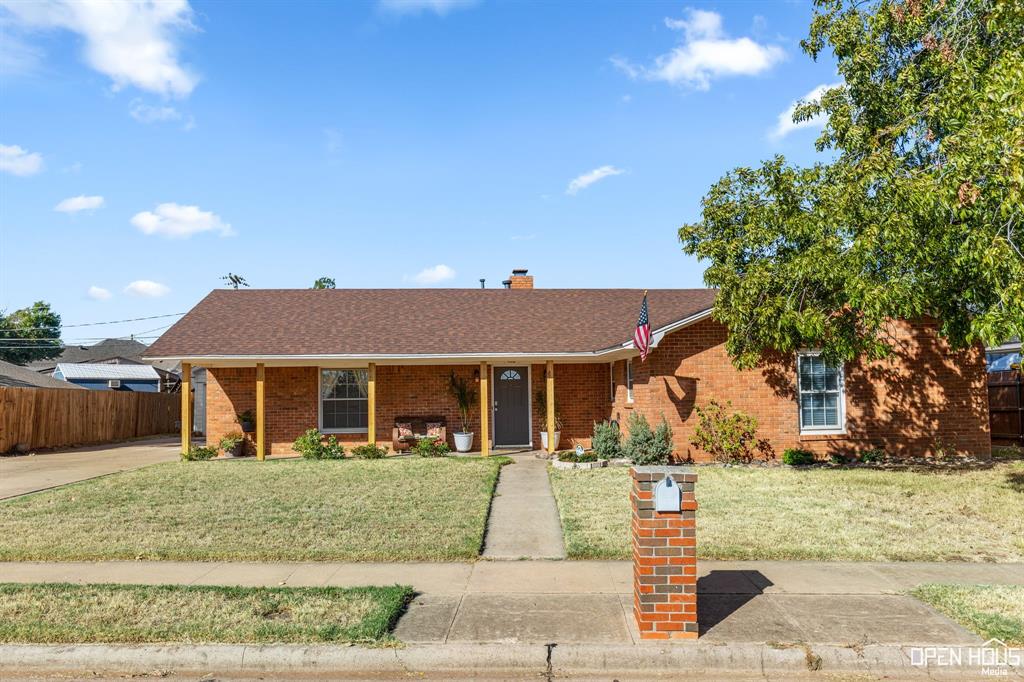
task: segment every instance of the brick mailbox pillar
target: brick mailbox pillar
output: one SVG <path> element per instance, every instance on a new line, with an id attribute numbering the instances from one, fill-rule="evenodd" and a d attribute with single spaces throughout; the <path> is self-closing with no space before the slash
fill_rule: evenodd
<path id="1" fill-rule="evenodd" d="M 695 639 L 698 635 L 697 611 L 696 520 L 697 505 L 694 492 L 697 476 L 692 469 L 678 466 L 637 466 L 631 468 L 632 488 L 631 493 L 632 521 L 631 525 L 634 581 L 634 613 L 641 639 Z M 663 504 L 674 502 L 672 511 L 661 511 L 656 508 L 656 487 L 669 475 L 679 488 L 662 493 Z"/>

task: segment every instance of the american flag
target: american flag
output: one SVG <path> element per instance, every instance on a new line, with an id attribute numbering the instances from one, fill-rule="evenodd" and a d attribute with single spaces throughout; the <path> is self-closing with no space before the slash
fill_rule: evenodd
<path id="1" fill-rule="evenodd" d="M 636 327 L 633 338 L 634 344 L 636 348 L 640 353 L 641 361 L 645 360 L 650 350 L 651 329 L 650 328 L 647 295 L 647 291 L 645 290 L 639 318 Z"/>

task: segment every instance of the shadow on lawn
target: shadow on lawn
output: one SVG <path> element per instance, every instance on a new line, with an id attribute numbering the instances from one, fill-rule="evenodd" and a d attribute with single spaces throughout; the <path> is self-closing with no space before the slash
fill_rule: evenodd
<path id="1" fill-rule="evenodd" d="M 698 600 L 697 604 L 699 631 L 701 635 L 725 620 L 754 598 L 762 594 L 765 588 L 774 584 L 758 570 L 714 570 L 697 580 Z"/>

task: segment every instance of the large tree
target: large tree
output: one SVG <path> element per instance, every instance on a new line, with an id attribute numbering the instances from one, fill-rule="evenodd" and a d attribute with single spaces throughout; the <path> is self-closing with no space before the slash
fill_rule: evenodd
<path id="1" fill-rule="evenodd" d="M 795 121 L 821 116 L 825 127 L 815 143 L 824 160 L 809 167 L 795 167 L 779 156 L 755 168 L 737 168 L 720 179 L 703 199 L 701 220 L 678 231 L 685 250 L 709 262 L 704 279 L 720 290 L 713 315 L 729 327 L 728 349 L 738 366 L 753 366 L 769 351 L 791 352 L 801 347 L 821 347 L 832 360 L 884 356 L 893 347 L 886 335 L 888 319 L 935 317 L 941 333 L 958 349 L 979 341 L 990 345 L 1024 334 L 1024 4 L 1019 0 L 914 0 L 866 2 L 843 0 L 817 0 L 809 35 L 801 47 L 815 60 L 827 48 L 835 54 L 843 84 L 796 108 Z"/>
<path id="2" fill-rule="evenodd" d="M 49 303 L 37 301 L 30 307 L 14 311 L 8 315 L 0 312 L 0 359 L 21 365 L 34 361 L 54 358 L 59 356 L 64 348 L 60 338 L 61 316 L 51 310 Z"/>

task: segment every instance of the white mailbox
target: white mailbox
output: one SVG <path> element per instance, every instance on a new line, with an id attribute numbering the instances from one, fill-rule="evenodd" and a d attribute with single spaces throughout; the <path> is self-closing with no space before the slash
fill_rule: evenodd
<path id="1" fill-rule="evenodd" d="M 655 488 L 655 510 L 658 512 L 680 512 L 680 504 L 681 496 L 679 487 L 671 475 L 668 475 L 659 482 Z"/>

